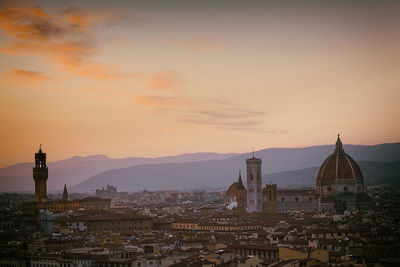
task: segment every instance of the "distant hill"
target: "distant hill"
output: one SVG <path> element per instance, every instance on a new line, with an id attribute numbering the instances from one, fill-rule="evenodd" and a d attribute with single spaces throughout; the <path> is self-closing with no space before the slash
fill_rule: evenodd
<path id="1" fill-rule="evenodd" d="M 365 185 L 394 184 L 400 184 L 400 161 L 392 162 L 382 162 L 364 161 L 358 162 L 358 163 L 362 171 L 364 178 Z M 270 175 L 263 175 L 263 180 L 266 184 L 270 182 L 275 183 L 280 187 L 306 187 L 315 186 L 316 178 L 319 167 L 313 167 L 291 171 L 287 171 L 269 174 Z"/>
<path id="2" fill-rule="evenodd" d="M 109 170 L 96 175 L 73 187 L 73 191 L 82 192 L 102 187 L 111 182 L 120 190 L 127 191 L 176 189 L 183 190 L 197 188 L 227 186 L 237 180 L 239 169 L 246 170 L 245 159 L 252 157 L 251 153 L 246 153 L 219 160 L 199 161 L 184 163 L 147 164 L 124 168 Z M 264 184 L 273 178 L 268 174 L 281 175 L 282 181 L 286 179 L 278 172 L 297 170 L 290 175 L 298 176 L 298 179 L 291 179 L 284 182 L 277 179 L 279 186 L 314 185 L 317 167 L 333 152 L 334 146 L 315 146 L 304 148 L 274 148 L 257 151 L 254 156 L 263 159 L 262 168 L 263 173 L 267 174 Z M 382 167 L 382 162 L 389 162 L 400 161 L 400 143 L 393 143 L 370 146 L 350 145 L 344 145 L 345 151 L 357 161 L 369 161 L 372 169 L 366 167 L 364 176 L 379 179 L 385 176 L 386 167 Z"/>
<path id="3" fill-rule="evenodd" d="M 192 153 L 190 154 L 184 154 L 173 156 L 154 158 L 144 158 L 134 157 L 117 159 L 113 159 L 103 155 L 98 155 L 83 157 L 78 156 L 67 159 L 54 162 L 48 162 L 49 173 L 48 186 L 48 191 L 55 190 L 62 190 L 65 182 L 69 187 L 75 185 L 94 175 L 98 174 L 104 171 L 111 169 L 133 166 L 141 164 L 173 162 L 183 162 L 207 160 L 224 159 L 236 155 L 233 153 L 226 154 L 210 153 Z M 0 191 L 4 192 L 11 191 L 34 191 L 34 182 L 32 176 L 33 161 L 28 163 L 21 163 L 0 169 Z M 52 155 L 47 155 L 48 160 Z"/>

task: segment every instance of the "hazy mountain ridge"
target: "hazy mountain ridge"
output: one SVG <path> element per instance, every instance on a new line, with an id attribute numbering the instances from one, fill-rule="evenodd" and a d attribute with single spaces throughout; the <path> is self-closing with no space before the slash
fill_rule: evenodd
<path id="1" fill-rule="evenodd" d="M 370 186 L 370 185 L 389 184 L 400 184 L 400 161 L 388 162 L 360 161 L 362 162 L 358 162 L 363 174 L 365 185 Z M 315 186 L 316 178 L 318 171 L 320 167 L 319 166 L 290 171 L 286 171 L 277 173 L 273 173 L 268 175 L 263 175 L 263 180 L 265 184 L 270 182 L 275 183 L 280 187 L 285 187 L 289 186 L 298 187 L 302 187 Z"/>
<path id="2" fill-rule="evenodd" d="M 216 160 L 197 162 L 142 165 L 106 171 L 92 177 L 72 188 L 75 191 L 81 192 L 102 187 L 109 183 L 117 186 L 121 190 L 137 191 L 146 189 L 151 190 L 177 189 L 182 190 L 212 186 L 212 187 L 227 186 L 237 180 L 239 170 L 246 170 L 245 159 L 252 157 L 251 153 L 237 155 L 223 160 Z M 285 171 L 296 170 L 296 175 L 300 178 L 289 183 L 282 184 L 279 186 L 296 185 L 300 181 L 299 185 L 307 184 L 312 186 L 315 182 L 316 173 L 311 175 L 306 172 L 311 177 L 301 181 L 305 176 L 301 174 L 301 169 L 310 168 L 318 168 L 327 157 L 333 152 L 334 146 L 319 146 L 303 148 L 274 148 L 257 151 L 254 155 L 263 160 L 262 166 L 264 174 L 267 174 L 265 184 L 269 179 L 268 174 L 274 174 Z M 384 144 L 373 146 L 345 145 L 345 151 L 353 157 L 358 162 L 365 161 L 369 162 L 400 161 L 400 143 L 394 143 L 392 144 Z M 384 174 L 381 169 L 380 175 Z"/>
<path id="3" fill-rule="evenodd" d="M 172 156 L 153 158 L 131 157 L 127 158 L 115 159 L 110 158 L 105 155 L 95 155 L 83 157 L 81 156 L 75 156 L 68 159 L 52 162 L 48 162 L 49 173 L 48 186 L 48 190 L 62 190 L 65 182 L 69 187 L 77 184 L 92 176 L 107 170 L 132 166 L 143 164 L 152 164 L 168 162 L 184 162 L 217 159 L 230 157 L 237 154 L 233 153 L 222 154 L 207 152 L 189 153 Z M 33 161 L 13 165 L 0 169 L 0 190 L 4 192 L 7 191 L 34 191 L 34 182 L 32 176 Z M 51 155 L 47 155 L 47 159 L 51 158 Z"/>

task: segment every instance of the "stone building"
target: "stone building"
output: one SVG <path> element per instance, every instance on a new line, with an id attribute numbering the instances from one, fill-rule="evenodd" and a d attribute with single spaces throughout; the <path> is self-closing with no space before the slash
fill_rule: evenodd
<path id="1" fill-rule="evenodd" d="M 46 163 L 46 153 L 43 153 L 40 144 L 40 148 L 38 152 L 39 153 L 35 153 L 35 167 L 33 167 L 33 177 L 35 184 L 35 202 L 43 202 L 47 201 L 47 189 L 48 169 Z"/>
<path id="2" fill-rule="evenodd" d="M 263 208 L 263 212 L 274 213 L 278 210 L 276 210 L 277 206 L 276 204 L 277 190 L 277 185 L 275 184 L 267 184 L 263 190 L 262 194 Z"/>
<path id="3" fill-rule="evenodd" d="M 262 181 L 262 177 L 261 166 L 262 160 L 254 157 L 254 152 L 253 157 L 246 160 L 247 170 L 247 212 L 251 213 L 258 212 L 262 212 L 262 191 L 261 187 Z"/>
<path id="4" fill-rule="evenodd" d="M 111 200 L 109 199 L 93 198 L 93 197 L 77 200 L 68 201 L 68 194 L 66 185 L 64 185 L 63 199 L 55 201 L 48 201 L 47 194 L 47 190 L 48 168 L 46 162 L 46 153 L 43 152 L 41 146 L 37 154 L 35 152 L 35 166 L 33 169 L 33 178 L 35 182 L 35 198 L 33 202 L 24 202 L 22 205 L 23 214 L 25 223 L 39 226 L 41 223 L 41 217 L 40 210 L 46 210 L 55 213 L 60 213 L 69 210 L 87 209 L 102 210 L 106 211 L 110 210 L 111 204 Z"/>
<path id="5" fill-rule="evenodd" d="M 277 212 L 286 213 L 294 211 L 315 212 L 319 211 L 324 212 L 342 211 L 348 209 L 356 209 L 365 207 L 369 205 L 371 200 L 364 191 L 364 182 L 361 170 L 356 162 L 348 154 L 344 152 L 343 146 L 339 134 L 338 136 L 334 151 L 322 164 L 318 172 L 316 180 L 316 189 L 276 189 L 277 198 L 275 203 Z M 265 206 L 268 202 L 264 201 Z"/>
<path id="6" fill-rule="evenodd" d="M 247 191 L 243 184 L 241 174 L 239 171 L 239 177 L 238 182 L 233 183 L 228 189 L 227 191 L 224 199 L 225 205 L 230 206 L 235 206 L 236 210 L 238 213 L 245 212 L 246 208 Z"/>
<path id="7" fill-rule="evenodd" d="M 342 143 L 338 134 L 338 137 L 334 152 L 325 160 L 320 168 L 317 176 L 316 187 L 317 192 L 320 196 L 318 202 L 318 209 L 322 211 L 340 210 L 361 208 L 369 204 L 371 200 L 364 192 L 364 179 L 360 168 L 356 162 L 346 153 L 344 151 Z"/>
<path id="8" fill-rule="evenodd" d="M 266 185 L 261 191 L 261 160 L 254 157 L 246 160 L 247 168 L 247 212 L 252 213 L 256 212 L 279 213 L 289 213 L 293 211 L 308 212 L 326 212 L 343 211 L 347 209 L 361 209 L 369 205 L 372 201 L 364 191 L 364 180 L 361 170 L 356 162 L 345 152 L 339 134 L 332 154 L 328 156 L 319 169 L 316 179 L 316 188 L 279 189 L 276 184 L 272 184 Z M 227 192 L 226 199 L 230 201 L 235 194 L 238 183 L 233 183 Z"/>

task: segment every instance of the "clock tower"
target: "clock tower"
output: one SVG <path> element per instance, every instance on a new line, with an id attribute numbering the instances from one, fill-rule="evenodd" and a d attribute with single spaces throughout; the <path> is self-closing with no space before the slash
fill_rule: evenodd
<path id="1" fill-rule="evenodd" d="M 33 178 L 35 182 L 35 202 L 46 202 L 47 200 L 47 185 L 46 185 L 48 177 L 48 169 L 46 165 L 46 153 L 43 153 L 40 144 L 40 148 L 38 152 L 39 153 L 35 153 L 35 167 L 33 167 Z"/>

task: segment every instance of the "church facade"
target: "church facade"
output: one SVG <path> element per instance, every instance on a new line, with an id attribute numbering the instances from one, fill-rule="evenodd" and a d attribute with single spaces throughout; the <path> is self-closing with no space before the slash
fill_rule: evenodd
<path id="1" fill-rule="evenodd" d="M 305 189 L 285 189 L 277 188 L 277 184 L 271 184 L 267 185 L 262 189 L 261 198 L 261 205 L 257 207 L 256 205 L 250 206 L 248 204 L 256 204 L 256 202 L 249 202 L 252 200 L 257 201 L 256 193 L 260 187 L 253 173 L 259 173 L 261 176 L 261 159 L 249 159 L 245 161 L 252 171 L 256 168 L 257 172 L 248 171 L 247 182 L 248 189 L 247 212 L 288 213 L 295 211 L 308 212 L 331 212 L 357 209 L 361 209 L 370 205 L 371 201 L 369 197 L 364 191 L 364 179 L 360 168 L 354 159 L 344 152 L 343 145 L 338 134 L 334 152 L 325 159 L 318 172 L 316 179 L 316 187 Z M 253 197 L 249 198 L 250 193 L 250 189 Z M 256 165 L 253 161 L 258 160 Z"/>

